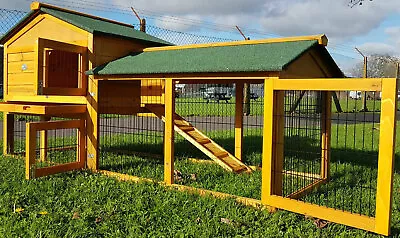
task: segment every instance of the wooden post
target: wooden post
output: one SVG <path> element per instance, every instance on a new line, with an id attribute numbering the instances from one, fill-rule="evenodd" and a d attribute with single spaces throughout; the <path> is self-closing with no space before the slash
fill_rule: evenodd
<path id="1" fill-rule="evenodd" d="M 250 84 L 246 83 L 244 85 L 244 115 L 248 116 L 248 114 L 249 116 L 251 111 L 250 100 Z"/>
<path id="2" fill-rule="evenodd" d="M 368 64 L 368 59 L 365 55 L 364 58 L 364 62 L 363 73 L 363 77 L 366 78 L 368 77 L 368 69 L 367 62 Z M 362 111 L 368 112 L 366 111 L 368 111 L 367 102 L 367 92 L 365 92 L 367 91 L 363 92 L 363 96 L 362 100 L 363 102 L 363 106 Z"/>
<path id="3" fill-rule="evenodd" d="M 284 109 L 284 91 L 274 91 L 274 106 L 273 110 L 274 114 L 273 123 L 274 141 L 273 141 L 275 148 L 273 148 L 273 194 L 282 196 L 283 179 L 283 175 L 282 173 L 284 165 L 284 128 L 285 124 Z"/>
<path id="4" fill-rule="evenodd" d="M 387 236 L 390 233 L 392 209 L 394 161 L 394 156 L 396 136 L 396 125 L 397 97 L 397 80 L 390 78 L 382 80 L 382 91 L 381 108 L 380 129 L 379 146 L 378 167 L 377 189 L 376 200 L 376 225 L 375 229 L 377 233 Z"/>
<path id="5" fill-rule="evenodd" d="M 145 32 L 146 32 L 146 20 L 145 19 L 141 19 L 140 22 L 140 31 Z"/>
<path id="6" fill-rule="evenodd" d="M 27 180 L 35 178 L 35 172 L 36 166 L 35 168 L 36 156 L 36 131 L 32 128 L 30 123 L 26 123 L 26 157 L 25 164 L 26 170 L 25 174 Z"/>
<path id="7" fill-rule="evenodd" d="M 174 80 L 171 78 L 166 78 L 165 81 L 165 123 L 164 146 L 164 182 L 169 185 L 174 183 L 174 125 L 175 103 L 175 89 Z"/>
<path id="8" fill-rule="evenodd" d="M 268 199 L 272 193 L 272 189 L 273 155 L 273 113 L 274 105 L 273 87 L 274 89 L 273 79 L 265 79 L 264 84 L 264 115 L 263 138 L 262 161 L 262 182 L 261 201 L 263 205 L 268 205 Z"/>
<path id="9" fill-rule="evenodd" d="M 13 154 L 14 150 L 14 115 L 6 112 L 4 112 L 3 115 L 3 154 L 5 155 L 9 154 Z"/>
<path id="10" fill-rule="evenodd" d="M 242 160 L 243 142 L 243 91 L 244 87 L 243 83 L 236 83 L 235 104 L 235 157 L 240 160 Z"/>
<path id="11" fill-rule="evenodd" d="M 98 124 L 99 120 L 98 116 L 98 92 L 99 94 L 98 85 L 98 81 L 93 76 L 89 76 L 88 81 L 87 107 L 86 120 L 86 126 L 87 156 L 87 167 L 91 170 L 95 171 L 99 169 L 99 147 L 98 149 L 99 141 L 99 128 Z M 89 62 L 89 68 L 93 68 L 96 64 L 95 65 L 96 59 L 94 53 L 93 55 L 94 49 L 93 37 L 91 34 L 88 38 L 88 48 L 89 56 L 88 54 Z"/>
<path id="12" fill-rule="evenodd" d="M 46 130 L 42 130 L 41 132 L 40 130 L 40 161 L 44 162 L 45 161 L 47 156 L 48 138 L 48 133 Z M 51 117 L 45 116 L 41 116 L 40 119 L 42 121 L 50 121 L 51 119 Z"/>
<path id="13" fill-rule="evenodd" d="M 321 178 L 324 179 L 329 179 L 330 171 L 329 167 L 330 163 L 330 149 L 331 129 L 331 125 L 332 103 L 332 93 L 328 91 L 324 92 L 321 93 L 323 93 L 322 98 L 322 109 L 321 122 L 322 130 L 321 145 L 322 149 L 321 164 Z"/>

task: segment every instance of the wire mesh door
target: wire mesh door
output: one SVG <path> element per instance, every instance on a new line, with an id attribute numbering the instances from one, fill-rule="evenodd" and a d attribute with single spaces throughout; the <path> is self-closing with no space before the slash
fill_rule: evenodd
<path id="1" fill-rule="evenodd" d="M 345 80 L 326 79 L 322 80 L 311 80 L 266 80 L 265 106 L 269 100 L 270 107 L 265 108 L 263 171 L 264 175 L 262 197 L 264 203 L 271 206 L 387 235 L 390 229 L 392 194 L 395 131 L 396 125 L 396 110 L 397 98 L 396 79 L 383 79 Z M 353 96 L 364 90 L 365 101 Z"/>
<path id="2" fill-rule="evenodd" d="M 84 168 L 86 155 L 85 121 L 83 119 L 79 120 L 52 121 L 42 122 L 34 122 L 26 123 L 26 179 L 31 179 Z"/>

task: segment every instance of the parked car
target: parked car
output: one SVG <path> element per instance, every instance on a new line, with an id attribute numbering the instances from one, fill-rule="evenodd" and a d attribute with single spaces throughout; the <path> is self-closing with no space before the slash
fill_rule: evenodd
<path id="1" fill-rule="evenodd" d="M 349 96 L 351 99 L 355 99 L 358 100 L 362 98 L 362 92 L 360 91 L 350 91 Z"/>
<path id="2" fill-rule="evenodd" d="M 218 104 L 221 100 L 227 103 L 228 103 L 232 96 L 231 91 L 233 89 L 226 87 L 209 87 L 211 88 L 207 88 L 204 93 L 203 96 L 204 99 L 207 100 L 207 104 L 210 100 L 216 101 Z"/>

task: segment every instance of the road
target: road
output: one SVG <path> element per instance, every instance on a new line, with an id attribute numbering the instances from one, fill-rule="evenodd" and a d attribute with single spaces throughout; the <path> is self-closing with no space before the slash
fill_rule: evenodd
<path id="1" fill-rule="evenodd" d="M 152 117 L 139 117 L 132 120 L 132 118 L 122 116 L 119 118 L 102 118 L 100 121 L 100 128 L 103 133 L 136 133 L 144 130 L 153 131 L 163 131 L 163 123 L 158 118 Z M 185 118 L 197 127 L 196 128 L 202 131 L 223 130 L 232 130 L 234 127 L 234 117 L 221 117 L 211 116 L 207 117 L 199 116 L 190 116 Z M 341 113 L 332 115 L 332 124 L 350 124 L 361 123 L 364 121 L 368 123 L 379 123 L 380 115 L 379 113 Z M 311 114 L 308 118 L 299 116 L 294 114 L 293 116 L 286 116 L 286 126 L 291 126 L 298 127 L 307 125 L 310 126 L 319 122 L 318 115 L 312 116 Z M 244 124 L 246 128 L 261 128 L 263 123 L 263 116 L 244 116 Z M 24 138 L 25 129 L 25 121 L 17 121 L 15 124 L 15 130 Z M 74 130 L 64 130 L 64 132 L 49 132 L 49 136 L 70 136 L 75 134 Z M 3 136 L 3 123 L 0 123 L 0 135 Z M 400 118 L 400 114 L 398 111 L 398 121 Z"/>

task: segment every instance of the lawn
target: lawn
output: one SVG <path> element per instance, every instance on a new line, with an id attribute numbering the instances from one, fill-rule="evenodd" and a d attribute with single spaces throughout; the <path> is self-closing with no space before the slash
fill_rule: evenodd
<path id="1" fill-rule="evenodd" d="M 315 227 L 313 219 L 283 211 L 270 214 L 268 212 L 242 206 L 229 199 L 222 200 L 174 191 L 153 183 L 143 183 L 137 184 L 118 181 L 85 171 L 68 173 L 30 181 L 24 181 L 24 161 L 6 157 L 0 159 L 0 230 L 4 237 L 122 237 L 234 237 L 283 237 L 375 237 L 370 233 L 336 224 L 330 224 L 322 229 Z M 353 125 L 332 125 L 332 162 L 331 171 L 333 180 L 307 196 L 302 200 L 368 215 L 374 215 L 374 195 L 365 191 L 374 191 L 375 187 L 378 132 L 376 125 L 366 124 L 365 126 Z M 197 150 L 181 138 L 177 136 L 175 168 L 182 172 L 183 176 L 177 183 L 259 199 L 261 186 L 261 171 L 238 175 L 227 172 L 215 164 L 194 163 L 186 158 L 192 157 L 205 158 Z M 163 175 L 163 163 L 161 158 L 156 156 L 130 155 L 120 151 L 133 150 L 160 154 L 162 150 L 162 138 L 155 132 L 151 139 L 138 135 L 118 135 L 107 141 L 108 146 L 102 145 L 101 154 L 101 168 L 162 181 Z M 261 163 L 261 129 L 248 129 L 244 134 L 253 136 L 245 138 L 246 163 L 254 165 Z M 315 152 L 315 142 L 313 136 L 304 137 L 308 132 L 300 129 L 292 142 L 288 137 L 286 146 L 294 151 L 299 148 L 309 151 Z M 288 152 L 285 164 L 306 171 L 320 156 L 317 152 L 305 157 L 297 157 Z M 229 150 L 233 151 L 233 140 L 227 131 L 208 132 L 209 136 Z M 400 235 L 400 194 L 395 192 L 394 199 L 392 230 L 396 235 Z M 400 166 L 396 164 L 396 170 L 394 187 L 396 191 L 400 188 Z M 396 148 L 396 155 L 400 154 L 400 148 Z M 336 198 L 341 199 L 332 203 Z"/>
<path id="2" fill-rule="evenodd" d="M 110 178 L 88 172 L 75 172 L 29 181 L 24 180 L 24 165 L 22 160 L 1 157 L 0 165 L 0 234 L 4 237 L 306 237 L 330 237 L 334 236 L 343 237 L 374 237 L 370 233 L 336 224 L 331 224 L 322 230 L 315 226 L 312 219 L 292 213 L 281 211 L 272 214 L 238 204 L 231 200 L 221 200 L 209 197 L 202 197 L 168 189 L 156 184 L 120 182 Z"/>

